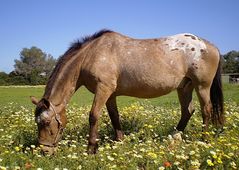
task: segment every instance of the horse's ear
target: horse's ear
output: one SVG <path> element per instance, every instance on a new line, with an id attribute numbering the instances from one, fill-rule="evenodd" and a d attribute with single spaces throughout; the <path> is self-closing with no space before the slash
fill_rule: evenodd
<path id="1" fill-rule="evenodd" d="M 30 96 L 30 98 L 33 104 L 36 105 L 40 102 L 39 101 L 36 97 L 32 96 Z"/>

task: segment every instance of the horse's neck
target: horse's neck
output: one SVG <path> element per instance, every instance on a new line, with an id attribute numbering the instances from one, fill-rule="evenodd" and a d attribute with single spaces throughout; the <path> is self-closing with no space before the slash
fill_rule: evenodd
<path id="1" fill-rule="evenodd" d="M 62 105 L 66 106 L 72 96 L 77 89 L 78 89 L 77 84 L 77 79 L 72 78 L 70 77 L 66 77 L 68 78 L 64 81 L 57 83 L 56 83 L 50 88 L 46 87 L 46 91 L 44 97 L 48 99 L 55 105 Z M 49 88 L 49 93 L 48 91 Z M 72 81 L 73 80 L 75 81 Z"/>
<path id="2" fill-rule="evenodd" d="M 55 73 L 53 73 L 53 75 L 48 82 L 46 87 L 44 97 L 48 99 L 55 105 L 62 105 L 66 106 L 70 99 L 74 93 L 79 87 L 78 83 L 80 74 L 80 68 L 81 62 L 77 63 L 76 64 L 76 60 L 75 63 L 73 62 L 75 64 L 71 64 L 67 67 L 58 71 Z"/>

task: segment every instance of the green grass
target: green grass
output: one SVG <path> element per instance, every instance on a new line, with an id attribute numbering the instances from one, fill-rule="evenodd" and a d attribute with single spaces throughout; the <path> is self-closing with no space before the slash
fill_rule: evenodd
<path id="1" fill-rule="evenodd" d="M 119 108 L 123 130 L 125 133 L 125 139 L 121 142 L 112 141 L 114 134 L 109 118 L 104 108 L 99 123 L 99 153 L 95 155 L 86 155 L 87 143 L 87 138 L 89 129 L 88 118 L 89 110 L 92 103 L 93 97 L 85 88 L 81 88 L 73 97 L 67 111 L 68 123 L 63 136 L 63 140 L 60 142 L 57 154 L 50 157 L 41 155 L 40 148 L 35 146 L 37 133 L 34 118 L 34 107 L 28 96 L 33 95 L 39 98 L 43 95 L 44 87 L 0 87 L 0 170 L 5 169 L 56 169 L 93 169 L 176 169 L 238 169 L 239 167 L 239 104 L 239 85 L 224 84 L 224 89 L 226 122 L 224 131 L 219 135 L 214 127 L 210 125 L 210 131 L 207 133 L 202 133 L 201 128 L 202 124 L 202 120 L 197 100 L 195 100 L 196 111 L 190 120 L 188 125 L 183 135 L 183 141 L 174 140 L 171 135 L 180 118 L 180 107 L 178 103 L 177 94 L 175 91 L 168 95 L 153 99 L 146 100 L 129 97 L 118 97 Z M 207 142 L 200 141 L 203 134 L 207 136 Z"/>
<path id="2" fill-rule="evenodd" d="M 31 105 L 31 104 L 29 96 L 34 96 L 40 99 L 42 96 L 44 92 L 44 87 L 40 86 L 34 87 L 29 86 L 27 87 L 13 87 L 9 86 L 11 87 L 0 87 L 0 105 L 5 105 L 12 102 L 27 106 Z M 118 97 L 117 100 L 119 107 L 123 107 L 137 101 L 144 101 L 146 100 L 150 102 L 150 104 L 157 106 L 162 105 L 173 105 L 178 104 L 178 100 L 176 91 L 174 91 L 169 94 L 158 98 L 148 99 L 140 99 L 131 97 L 123 96 Z M 80 106 L 91 105 L 93 100 L 93 94 L 89 92 L 86 88 L 82 87 L 74 94 L 71 100 L 71 104 L 74 103 L 79 105 Z M 223 89 L 225 100 L 225 101 L 232 100 L 238 103 L 239 103 L 239 85 L 237 84 L 224 84 Z M 194 100 L 197 100 L 197 98 L 194 94 Z"/>

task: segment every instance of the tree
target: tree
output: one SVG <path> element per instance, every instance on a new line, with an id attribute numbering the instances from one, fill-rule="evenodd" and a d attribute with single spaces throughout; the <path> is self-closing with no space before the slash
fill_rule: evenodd
<path id="1" fill-rule="evenodd" d="M 15 66 L 14 64 L 15 70 L 15 71 L 18 75 L 22 75 L 23 76 L 28 80 L 30 84 L 41 84 L 45 82 L 46 80 L 50 75 L 56 63 L 56 60 L 49 54 L 44 53 L 41 49 L 38 48 L 33 46 L 29 50 L 28 48 L 24 48 L 20 53 L 20 60 L 15 60 Z"/>
<path id="2" fill-rule="evenodd" d="M 223 72 L 226 73 L 239 73 L 239 52 L 237 51 L 231 51 L 227 53 L 228 54 L 223 55 L 224 60 L 223 65 Z"/>
<path id="3" fill-rule="evenodd" d="M 8 78 L 9 80 L 8 74 L 4 72 L 0 72 L 0 85 L 8 85 Z"/>

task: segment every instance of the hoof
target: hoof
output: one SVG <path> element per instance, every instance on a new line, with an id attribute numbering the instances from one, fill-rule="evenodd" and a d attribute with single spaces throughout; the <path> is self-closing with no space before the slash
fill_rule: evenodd
<path id="1" fill-rule="evenodd" d="M 176 131 L 175 133 L 174 131 L 173 138 L 173 139 L 178 141 L 182 141 L 182 131 Z"/>
<path id="2" fill-rule="evenodd" d="M 115 139 L 117 141 L 122 141 L 124 138 L 124 134 L 122 132 L 118 132 L 118 133 Z"/>
<path id="3" fill-rule="evenodd" d="M 98 149 L 98 145 L 97 144 L 95 145 L 88 145 L 87 153 L 90 155 L 95 154 L 97 153 Z"/>

